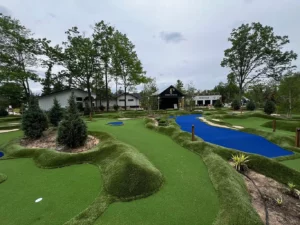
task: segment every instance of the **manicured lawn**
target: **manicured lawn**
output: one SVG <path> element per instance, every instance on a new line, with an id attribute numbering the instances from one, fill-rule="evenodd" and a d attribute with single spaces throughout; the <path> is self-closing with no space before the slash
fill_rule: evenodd
<path id="1" fill-rule="evenodd" d="M 99 170 L 96 166 L 86 164 L 84 165 L 77 165 L 56 169 L 43 169 L 37 168 L 32 159 L 15 159 L 11 160 L 0 160 L 0 172 L 5 174 L 9 177 L 6 181 L 0 184 L 0 209 L 1 215 L 0 224 L 11 225 L 61 225 L 88 207 L 100 193 L 102 187 Z M 40 202 L 35 204 L 35 200 L 41 197 L 44 199 Z M 3 135 L 0 135 L 0 140 L 2 141 Z"/>
<path id="2" fill-rule="evenodd" d="M 289 160 L 281 162 L 283 164 L 291 168 L 299 171 L 300 173 L 300 159 L 296 159 L 292 160 Z"/>
<path id="3" fill-rule="evenodd" d="M 3 144 L 5 144 L 10 141 L 16 138 L 18 138 L 22 136 L 23 132 L 21 131 L 14 131 L 16 132 L 0 133 L 0 147 Z"/>
<path id="4" fill-rule="evenodd" d="M 123 202 L 113 203 L 96 222 L 95 224 L 116 225 L 122 224 L 126 225 L 137 224 L 159 224 L 163 225 L 172 224 L 212 224 L 219 210 L 219 204 L 216 192 L 211 182 L 205 165 L 199 156 L 180 146 L 168 137 L 145 128 L 143 120 L 134 120 L 124 121 L 124 126 L 115 127 L 106 125 L 105 123 L 115 121 L 113 120 L 98 119 L 100 120 L 88 123 L 89 130 L 98 131 L 104 131 L 110 133 L 120 140 L 135 147 L 141 152 L 161 171 L 165 178 L 165 182 L 160 191 L 146 198 L 129 202 Z"/>
<path id="5" fill-rule="evenodd" d="M 272 128 L 262 127 L 261 125 L 269 121 L 271 121 L 270 120 L 258 117 L 251 117 L 247 118 L 225 119 L 221 120 L 223 121 L 232 124 L 232 125 L 241 126 L 245 128 L 252 128 L 262 130 L 262 131 L 273 132 Z M 294 136 L 295 134 L 296 133 L 292 132 L 277 129 L 276 132 L 276 133 L 284 136 Z"/>

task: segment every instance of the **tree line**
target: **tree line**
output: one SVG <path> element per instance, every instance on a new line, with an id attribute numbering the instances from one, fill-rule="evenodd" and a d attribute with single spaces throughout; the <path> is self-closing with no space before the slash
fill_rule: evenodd
<path id="1" fill-rule="evenodd" d="M 43 85 L 42 95 L 46 95 L 55 92 L 70 88 L 87 89 L 89 104 L 93 106 L 92 92 L 96 93 L 97 99 L 105 99 L 107 103 L 106 108 L 108 111 L 111 94 L 109 83 L 113 79 L 118 89 L 118 85 L 122 86 L 125 94 L 125 105 L 126 103 L 126 93 L 132 88 L 137 85 L 148 81 L 141 62 L 136 52 L 134 44 L 130 41 L 127 35 L 122 33 L 109 24 L 103 21 L 95 23 L 92 27 L 92 35 L 88 36 L 77 27 L 72 27 L 65 32 L 66 36 L 66 40 L 59 45 L 52 45 L 51 41 L 46 38 L 35 38 L 30 30 L 21 24 L 19 20 L 0 14 L 0 93 L 3 92 L 12 99 L 22 99 L 23 102 L 28 102 L 32 93 L 30 86 L 30 82 L 39 82 Z M 37 67 L 42 67 L 46 69 L 45 78 L 41 78 L 36 71 Z M 61 68 L 59 72 L 54 72 L 54 67 Z M 20 100 L 12 103 L 16 105 L 21 104 Z"/>

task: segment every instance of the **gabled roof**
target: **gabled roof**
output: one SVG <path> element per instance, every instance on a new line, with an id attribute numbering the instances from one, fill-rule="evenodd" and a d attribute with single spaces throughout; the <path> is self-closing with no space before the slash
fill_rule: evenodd
<path id="1" fill-rule="evenodd" d="M 126 93 L 126 96 L 130 95 L 138 99 L 142 98 L 141 97 L 139 93 Z M 117 97 L 123 96 L 125 93 L 121 93 L 123 94 L 118 94 Z"/>
<path id="2" fill-rule="evenodd" d="M 173 88 L 179 93 L 183 96 L 186 96 L 184 94 L 175 87 L 172 85 L 171 85 L 166 88 L 162 90 L 160 90 L 154 93 L 153 96 L 157 96 L 160 95 L 165 91 L 170 88 Z"/>
<path id="3" fill-rule="evenodd" d="M 74 90 L 78 91 L 83 92 L 87 94 L 88 94 L 88 92 L 81 89 L 75 88 L 70 88 L 60 91 L 54 92 L 50 94 L 40 96 L 39 98 L 47 97 L 53 95 L 60 93 L 71 91 L 76 91 Z M 96 94 L 92 93 L 90 94 L 94 95 Z"/>

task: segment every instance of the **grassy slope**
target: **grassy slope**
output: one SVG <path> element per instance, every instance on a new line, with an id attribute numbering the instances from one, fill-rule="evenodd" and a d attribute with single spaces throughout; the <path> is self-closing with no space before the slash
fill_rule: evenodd
<path id="1" fill-rule="evenodd" d="M 9 141 L 22 136 L 22 131 L 14 131 L 16 132 L 2 133 L 0 135 L 0 147 L 3 144 L 5 144 L 9 142 Z"/>
<path id="2" fill-rule="evenodd" d="M 273 132 L 272 128 L 264 127 L 260 125 L 262 125 L 270 120 L 262 118 L 256 117 L 251 117 L 247 118 L 227 119 L 221 120 L 227 123 L 229 123 L 233 125 L 242 126 L 246 128 L 252 128 L 262 130 L 262 131 Z M 281 130 L 277 129 L 276 132 L 277 134 L 285 136 L 293 136 L 294 134 L 294 132 L 284 131 L 286 130 Z"/>
<path id="3" fill-rule="evenodd" d="M 59 169 L 41 169 L 37 168 L 32 159 L 15 159 L 11 160 L 4 160 L 0 161 L 0 171 L 6 174 L 8 178 L 4 183 L 0 184 L 0 202 L 1 224 L 10 225 L 20 224 L 25 225 L 41 225 L 45 224 L 60 225 L 67 221 L 79 213 L 92 203 L 100 191 L 101 183 L 100 175 L 97 167 L 90 165 L 77 165 L 66 167 Z M 39 203 L 33 202 L 40 197 L 44 199 Z M 0 137 L 2 139 L 2 134 Z"/>
<path id="4" fill-rule="evenodd" d="M 300 173 L 300 159 L 296 159 L 292 160 L 289 160 L 281 162 L 283 164 L 291 168 L 299 171 Z"/>
<path id="5" fill-rule="evenodd" d="M 212 224 L 218 212 L 219 204 L 216 193 L 209 178 L 207 169 L 201 159 L 194 154 L 181 147 L 166 136 L 157 133 L 147 129 L 142 120 L 124 121 L 125 125 L 121 127 L 115 127 L 104 125 L 109 121 L 105 120 L 100 120 L 88 124 L 90 130 L 103 130 L 112 134 L 120 140 L 125 142 L 137 148 L 140 152 L 144 153 L 151 162 L 162 172 L 165 177 L 165 184 L 159 192 L 147 198 L 125 203 L 113 203 L 95 224 L 193 224 Z"/>

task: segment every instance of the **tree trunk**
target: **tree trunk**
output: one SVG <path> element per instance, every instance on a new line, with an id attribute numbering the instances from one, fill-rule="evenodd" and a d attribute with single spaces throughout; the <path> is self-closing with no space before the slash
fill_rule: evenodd
<path id="1" fill-rule="evenodd" d="M 106 109 L 107 113 L 109 110 L 109 106 L 108 91 L 108 73 L 107 75 L 108 71 L 108 68 L 106 67 L 108 67 L 106 63 L 105 68 L 105 78 L 106 92 Z"/>
<path id="2" fill-rule="evenodd" d="M 289 90 L 289 117 L 288 115 L 289 119 L 291 116 L 292 111 L 291 113 L 292 110 L 292 103 L 291 94 L 291 90 Z"/>
<path id="3" fill-rule="evenodd" d="M 127 88 L 125 84 L 124 88 L 125 92 L 124 94 L 125 100 L 125 112 L 127 109 L 127 101 L 126 96 L 127 98 L 126 92 Z"/>
<path id="4" fill-rule="evenodd" d="M 90 104 L 90 120 L 92 120 L 92 112 L 94 111 L 93 108 L 93 104 L 91 103 L 93 103 L 92 99 L 90 85 L 90 81 L 88 77 L 87 82 L 87 87 L 88 93 L 88 97 Z"/>
<path id="5" fill-rule="evenodd" d="M 116 82 L 116 100 L 115 98 L 116 102 L 117 107 L 118 105 L 118 94 L 117 83 L 117 79 Z"/>

